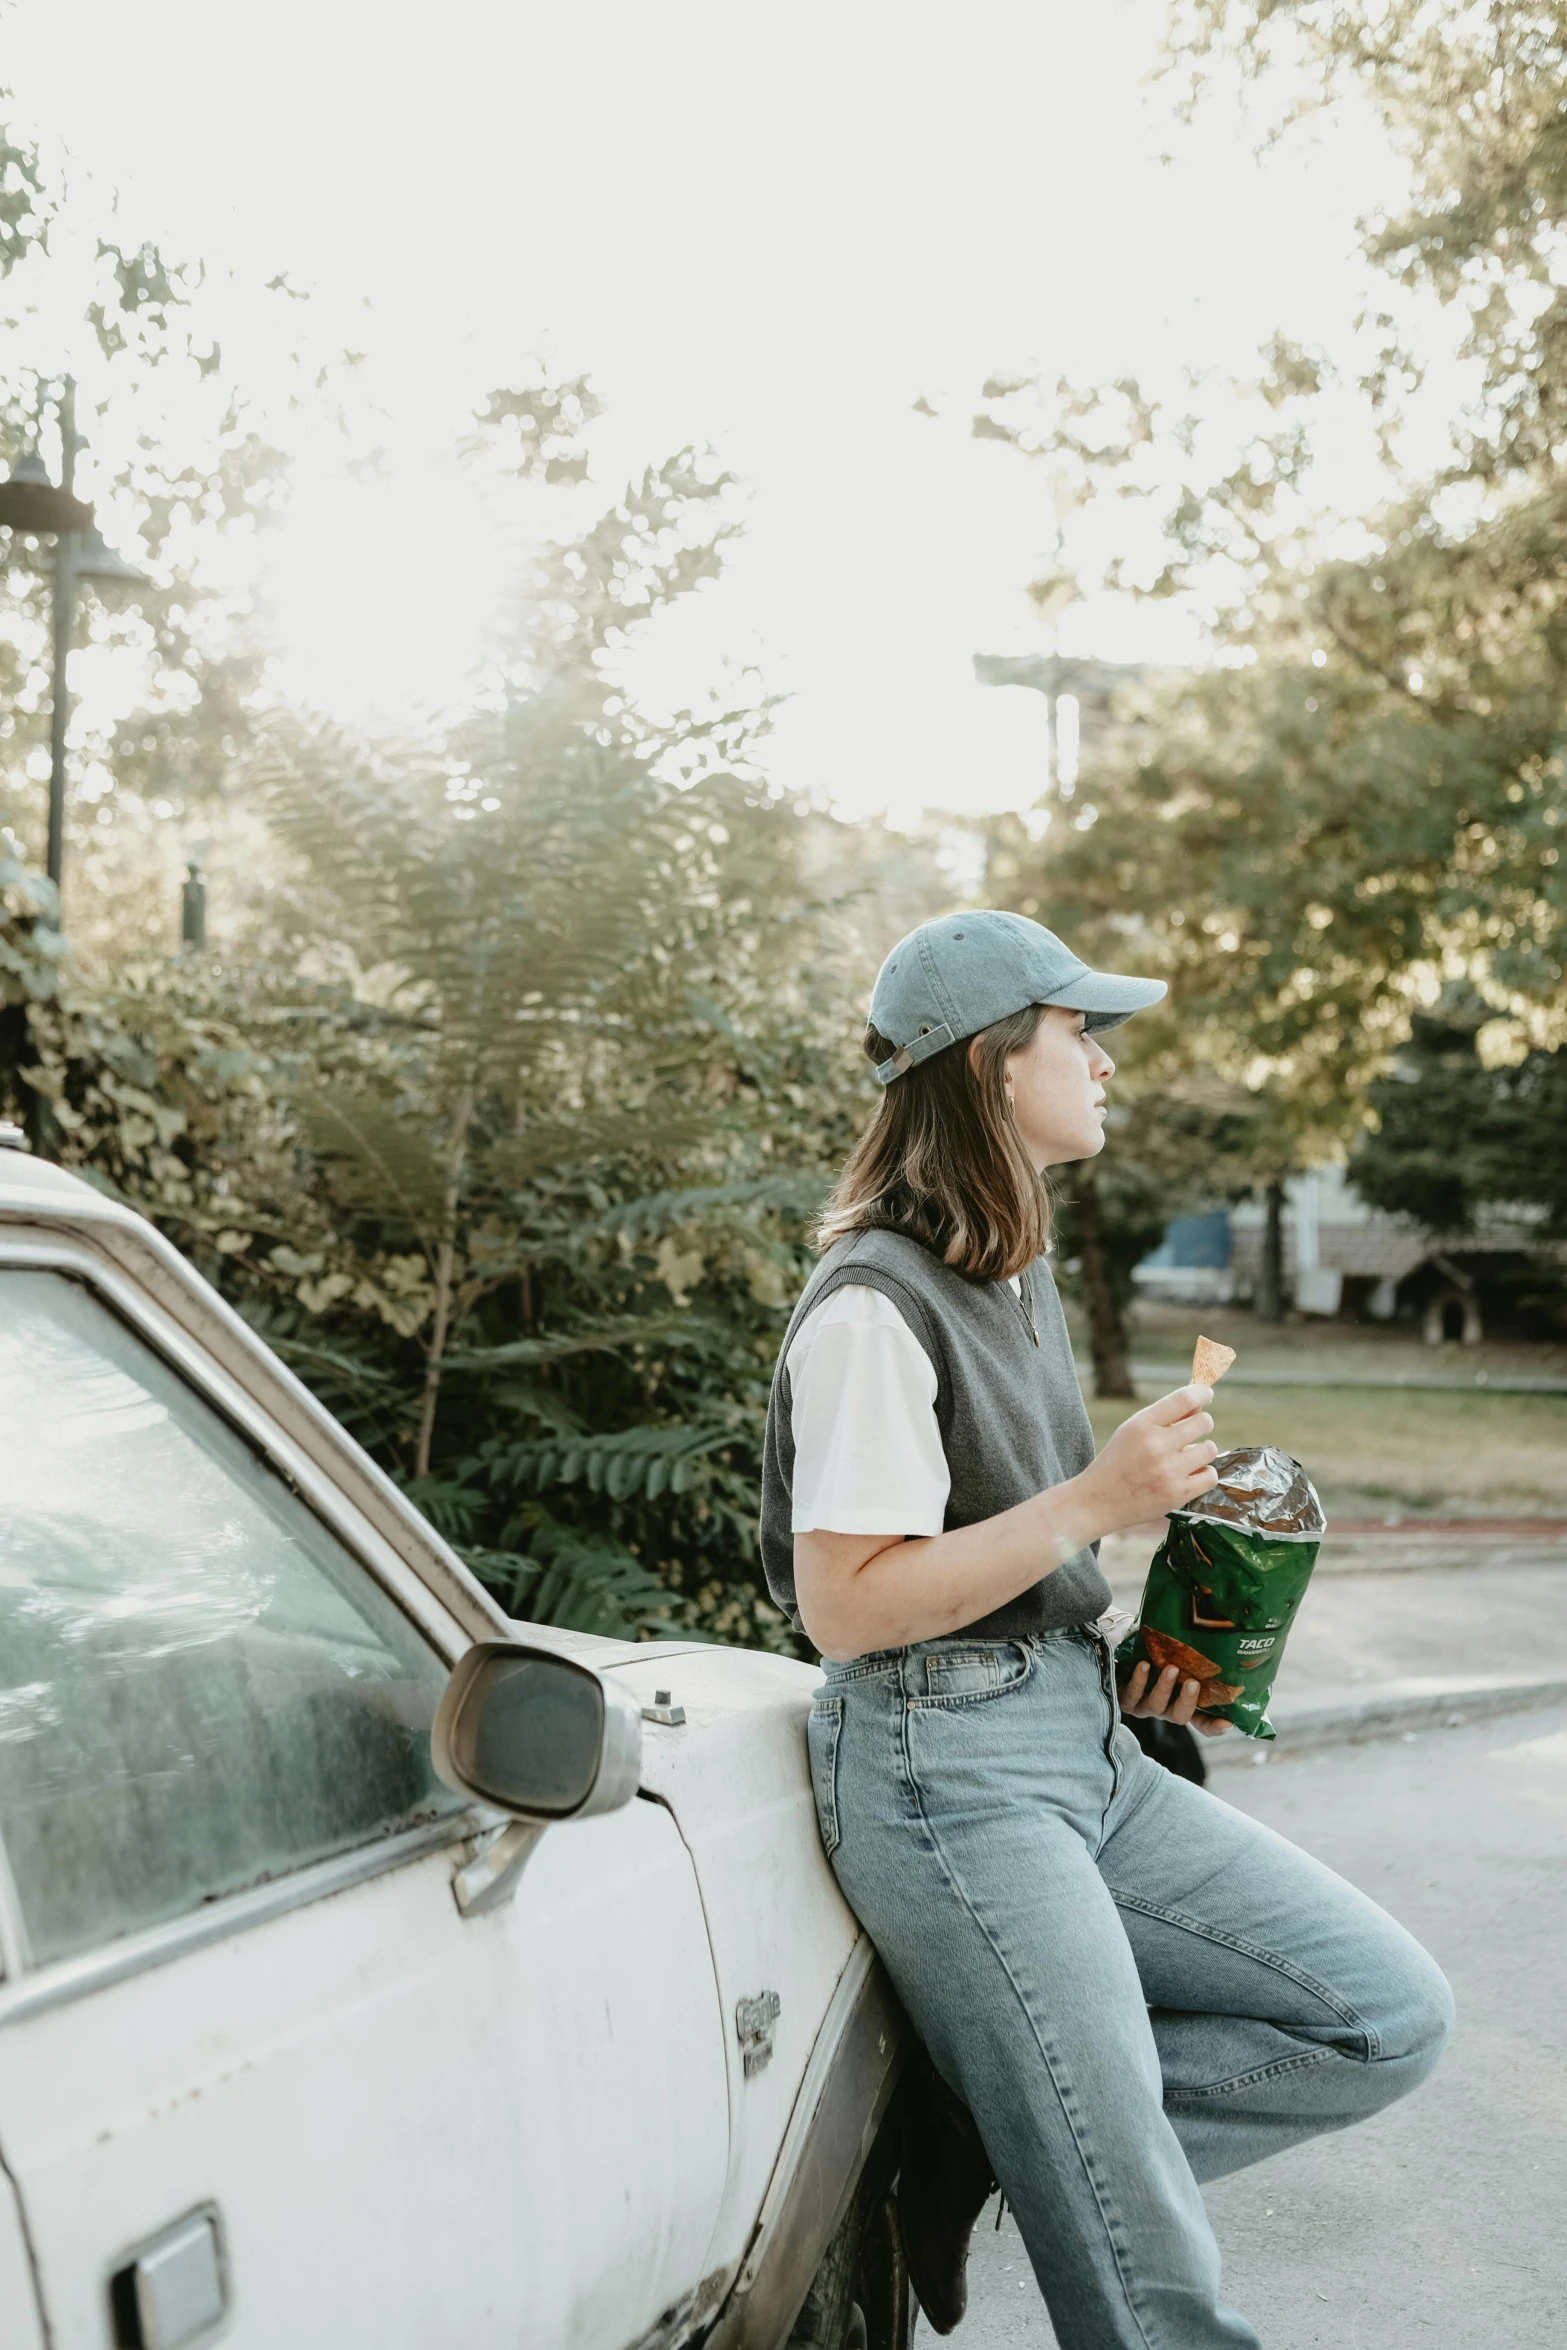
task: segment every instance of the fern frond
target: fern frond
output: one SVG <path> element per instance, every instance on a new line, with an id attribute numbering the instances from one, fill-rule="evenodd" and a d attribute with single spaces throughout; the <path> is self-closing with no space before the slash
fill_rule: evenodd
<path id="1" fill-rule="evenodd" d="M 512 1615 L 527 1621 L 623 1639 L 669 1630 L 674 1597 L 631 1553 L 606 1538 L 581 1535 L 549 1523 L 534 1532 L 528 1554 L 469 1546 L 464 1552 L 467 1563 Z"/>
<path id="2" fill-rule="evenodd" d="M 445 1173 L 419 1128 L 384 1100 L 370 1094 L 301 1088 L 292 1095 L 310 1147 L 325 1162 L 335 1191 L 349 1204 L 367 1210 L 419 1237 L 426 1245 L 439 1214 Z"/>
<path id="3" fill-rule="evenodd" d="M 591 1230 L 608 1235 L 624 1231 L 633 1239 L 656 1236 L 669 1229 L 697 1221 L 715 1211 L 731 1207 L 772 1210 L 805 1218 L 819 1209 L 830 1187 L 830 1178 L 807 1171 L 787 1171 L 760 1178 L 653 1193 L 615 1206 L 596 1219 Z"/>
<path id="4" fill-rule="evenodd" d="M 601 1159 L 626 1153 L 670 1155 L 710 1142 L 719 1135 L 738 1131 L 734 1117 L 716 1110 L 662 1114 L 637 1106 L 617 1112 L 584 1112 L 567 1119 L 532 1121 L 524 1132 L 492 1145 L 486 1156 L 487 1171 L 501 1178 L 519 1182 L 561 1165 L 586 1166 Z"/>
<path id="5" fill-rule="evenodd" d="M 392 1374 L 356 1355 L 315 1343 L 303 1341 L 270 1329 L 264 1312 L 253 1310 L 249 1300 L 242 1297 L 238 1308 L 276 1354 L 319 1384 L 322 1378 L 332 1378 L 376 1401 L 393 1402 L 405 1393 L 403 1382 Z"/>
<path id="6" fill-rule="evenodd" d="M 641 1427 L 605 1435 L 571 1435 L 494 1447 L 489 1462 L 491 1478 L 539 1493 L 552 1485 L 585 1482 L 590 1491 L 617 1500 L 658 1498 L 666 1491 L 682 1493 L 690 1489 L 692 1462 L 731 1439 L 732 1432 L 719 1428 Z"/>
<path id="7" fill-rule="evenodd" d="M 558 1437 L 574 1435 L 582 1430 L 584 1423 L 562 1395 L 550 1388 L 519 1380 L 504 1382 L 490 1390 L 490 1403 L 497 1414 L 515 1415 L 518 1420 L 536 1423 Z"/>
<path id="8" fill-rule="evenodd" d="M 678 1313 L 610 1317 L 581 1323 L 570 1330 L 512 1341 L 492 1347 L 453 1351 L 444 1358 L 446 1370 L 486 1371 L 519 1365 L 542 1365 L 593 1352 L 610 1352 L 639 1341 L 675 1338 L 684 1335 L 691 1317 Z"/>
<path id="9" fill-rule="evenodd" d="M 403 1488 L 408 1497 L 441 1535 L 454 1542 L 463 1542 L 473 1534 L 485 1514 L 488 1496 L 471 1486 L 430 1476 L 410 1479 Z"/>

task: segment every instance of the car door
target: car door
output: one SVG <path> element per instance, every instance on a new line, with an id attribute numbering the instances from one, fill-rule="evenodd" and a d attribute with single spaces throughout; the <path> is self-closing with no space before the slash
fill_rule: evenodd
<path id="1" fill-rule="evenodd" d="M 220 1373 L 193 1360 L 136 1296 L 93 1285 L 62 1251 L 33 1264 L 0 1261 L 0 1440 L 6 1450 L 0 1564 L 0 2174 L 13 2180 L 53 2350 L 229 2341 L 255 2350 L 500 2344 L 623 2350 L 699 2284 L 727 2165 L 726 2085 L 716 1987 L 693 1869 L 668 1812 L 650 1801 L 545 1834 L 511 1899 L 483 1916 L 460 1916 L 450 1886 L 477 1826 L 430 1767 L 429 1725 L 461 1636 L 405 1566 L 312 1479 Z"/>

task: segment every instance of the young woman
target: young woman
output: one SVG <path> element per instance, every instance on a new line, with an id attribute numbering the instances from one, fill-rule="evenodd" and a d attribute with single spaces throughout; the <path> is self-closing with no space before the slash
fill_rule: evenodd
<path id="1" fill-rule="evenodd" d="M 1185 1386 L 1127 1419 L 1097 1458 L 1049 1265 L 1046 1168 L 1099 1152 L 1111 1062 L 1100 1035 L 1163 994 L 1162 984 L 1093 971 L 1048 931 L 1016 915 L 980 911 L 925 924 L 893 949 L 875 985 L 866 1047 L 886 1092 L 822 1219 L 823 1255 L 786 1332 L 770 1409 L 761 1522 L 772 1593 L 821 1651 L 825 1678 L 809 1722 L 809 1750 L 822 1837 L 842 1890 L 870 1933 L 942 2079 L 970 2111 L 1025 2241 L 1062 2350 L 1253 2350 L 1259 2336 L 1219 2295 L 1219 2258 L 1198 2188 L 1204 2182 L 1378 2110 L 1425 2078 L 1451 2027 L 1451 1994 L 1426 1952 L 1366 1897 L 1264 1827 L 1144 1758 L 1121 1713 L 1191 1721 L 1198 1689 L 1140 1666 L 1120 1693 L 1100 1619 L 1112 1599 L 1097 1563 L 1098 1538 L 1189 1503 L 1214 1482 L 1210 1390 Z M 973 2203 L 958 2234 L 956 2279 L 907 2251 L 929 2317 L 944 2332 L 962 2312 L 961 2262 Z"/>

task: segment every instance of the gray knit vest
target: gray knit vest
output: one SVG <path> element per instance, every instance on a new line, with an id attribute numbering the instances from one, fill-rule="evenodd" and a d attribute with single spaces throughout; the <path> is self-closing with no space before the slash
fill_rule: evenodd
<path id="1" fill-rule="evenodd" d="M 936 1416 L 951 1480 L 944 1530 L 981 1522 L 1080 1472 L 1095 1457 L 1093 1437 L 1076 1376 L 1064 1314 L 1046 1261 L 1039 1258 L 1022 1276 L 1022 1299 L 1004 1282 L 974 1280 L 949 1268 L 918 1242 L 890 1231 L 853 1233 L 830 1247 L 810 1279 L 789 1323 L 772 1385 L 765 1438 L 760 1529 L 764 1569 L 772 1597 L 799 1630 L 793 1567 L 792 1498 L 794 1447 L 787 1354 L 805 1317 L 838 1289 L 854 1285 L 877 1290 L 893 1301 L 937 1373 Z M 1007 1604 L 963 1628 L 977 1636 L 1015 1637 L 1094 1620 L 1113 1602 L 1093 1545 L 1081 1550 Z"/>

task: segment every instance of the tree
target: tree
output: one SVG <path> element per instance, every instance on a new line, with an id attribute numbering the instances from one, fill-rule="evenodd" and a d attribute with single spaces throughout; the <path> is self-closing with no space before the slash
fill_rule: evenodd
<path id="1" fill-rule="evenodd" d="M 1129 1309 L 1133 1298 L 1132 1269 L 1158 1244 L 1171 1217 L 1264 1187 L 1286 1165 L 1296 1145 L 1273 1088 L 1247 1085 L 1216 1017 L 1200 1017 L 1177 991 L 1169 1003 L 1144 1013 L 1105 1039 L 1117 1065 L 1103 1157 L 1058 1171 L 1051 1180 L 1062 1212 L 1061 1261 L 1066 1286 L 1080 1298 L 1087 1326 L 1096 1395 L 1131 1396 Z M 1176 980 L 1179 974 L 1172 938 L 1183 925 L 1160 921 L 1157 899 L 1132 896 L 1147 855 L 1146 840 L 1101 861 L 1078 843 L 1093 842 L 1098 825 L 1060 835 L 1054 822 L 1041 840 L 1034 825 L 1006 815 L 987 824 L 986 897 L 1056 928 L 1091 962 Z M 1098 793 L 1097 770 L 1081 787 Z"/>
<path id="2" fill-rule="evenodd" d="M 26 444 L 40 403 L 38 319 L 83 319 L 75 360 L 110 529 L 151 555 L 162 585 L 129 614 L 89 611 L 89 633 L 139 646 L 147 663 L 141 704 L 78 755 L 94 820 L 70 840 L 66 943 L 39 879 L 43 799 L 26 763 L 39 731 L 40 577 L 9 545 L 0 590 L 0 676 L 14 713 L 0 756 L 0 818 L 14 825 L 0 869 L 0 1095 L 43 1147 L 153 1214 L 521 1610 L 600 1630 L 667 1624 L 789 1644 L 758 1583 L 754 1517 L 762 1421 L 777 1339 L 808 1266 L 805 1225 L 870 1098 L 841 1006 L 869 993 L 845 898 L 902 894 L 855 835 L 770 793 L 751 756 L 768 711 L 708 705 L 653 725 L 613 682 L 625 637 L 715 574 L 730 527 L 720 469 L 683 451 L 526 565 L 464 717 L 413 740 L 361 742 L 263 702 L 264 633 L 198 584 L 215 533 L 261 525 L 287 494 L 287 455 L 266 423 L 306 372 L 289 286 L 270 409 L 238 399 L 211 334 L 205 276 L 78 209 L 69 240 L 45 236 L 66 198 L 48 160 L 13 139 L 0 172 L 0 458 Z M 535 376 L 489 397 L 465 448 L 500 499 L 519 481 L 585 496 L 592 387 Z M 198 811 L 205 829 L 231 828 L 268 879 L 266 921 L 226 925 L 222 960 L 167 955 L 173 829 Z M 315 402 L 338 400 L 352 372 L 327 358 L 309 376 Z M 61 283 L 65 248 L 86 264 Z"/>
<path id="3" fill-rule="evenodd" d="M 1366 1202 L 1450 1239 L 1471 1232 L 1485 1208 L 1522 1211 L 1543 1237 L 1567 1234 L 1567 1051 L 1533 1051 L 1516 1063 L 1488 1067 L 1478 1051 L 1478 1036 L 1488 1008 L 1456 991 L 1436 1014 L 1415 1017 L 1409 1040 L 1368 1094 L 1377 1125 L 1360 1139 L 1350 1159 L 1350 1176 Z"/>
<path id="4" fill-rule="evenodd" d="M 271 644 L 248 549 L 285 511 L 289 484 L 289 438 L 305 418 L 342 417 L 353 404 L 354 357 L 312 348 L 309 307 L 281 276 L 259 290 L 264 316 L 241 372 L 224 350 L 229 291 L 222 275 L 137 233 L 130 207 L 5 123 L 13 103 L 0 89 L 0 467 L 33 444 L 55 466 L 54 410 L 63 374 L 75 375 L 77 422 L 86 442 L 76 488 L 95 504 L 102 531 L 153 577 L 132 595 L 83 583 L 77 641 L 115 656 L 115 693 L 73 710 L 67 819 L 68 912 L 77 955 L 103 965 L 165 947 L 175 918 L 182 833 L 236 834 L 236 869 L 254 860 L 257 838 L 239 801 Z M 0 531 L 0 817 L 32 860 L 42 862 L 47 800 L 34 769 L 49 732 L 50 546 Z"/>
<path id="5" fill-rule="evenodd" d="M 712 574 L 727 530 L 722 474 L 686 451 L 638 480 L 579 535 L 542 551 L 523 586 L 493 688 L 467 718 L 428 740 L 373 746 L 282 716 L 268 723 L 250 771 L 267 809 L 278 870 L 269 959 L 172 958 L 116 978 L 81 969 L 25 1008 L 27 1051 L 13 1055 L 13 1079 L 55 1119 L 57 1149 L 154 1213 L 520 1612 L 603 1630 L 672 1625 L 788 1646 L 755 1565 L 755 1507 L 767 1391 L 780 1334 L 809 1264 L 804 1228 L 871 1095 L 842 1006 L 869 992 L 841 896 L 864 876 L 864 844 L 769 792 L 751 760 L 766 708 L 699 710 L 653 725 L 615 687 L 606 656 L 619 638 Z M 534 436 L 524 471 L 560 464 L 588 416 L 581 401 L 571 430 Z M 499 394 L 489 408 L 515 444 L 517 399 Z"/>
<path id="6" fill-rule="evenodd" d="M 1499 1051 L 1521 1065 L 1567 1035 L 1561 828 L 1567 821 L 1567 585 L 1562 363 L 1567 357 L 1567 307 L 1557 282 L 1567 191 L 1559 150 L 1567 76 L 1563 10 L 1502 4 L 1444 15 L 1407 0 L 1374 10 L 1333 0 L 1280 9 L 1257 0 L 1192 0 L 1175 13 L 1174 61 L 1203 77 L 1226 48 L 1297 101 L 1303 87 L 1328 95 L 1351 75 L 1369 91 L 1411 164 L 1410 208 L 1368 228 L 1368 251 L 1399 288 L 1432 290 L 1460 312 L 1476 396 L 1454 425 L 1451 460 L 1429 478 L 1409 467 L 1422 369 L 1393 310 L 1373 321 L 1364 413 L 1383 453 L 1387 499 L 1359 522 L 1359 553 L 1312 489 L 1315 411 L 1332 375 L 1325 359 L 1276 340 L 1218 436 L 1210 398 L 1172 406 L 1132 382 L 1087 389 L 1020 378 L 988 383 L 974 430 L 1010 443 L 1047 472 L 1056 517 L 1119 500 L 1135 553 L 1099 561 L 1088 586 L 1184 597 L 1206 616 L 1218 658 L 1212 669 L 1123 697 L 1122 727 L 1006 846 L 1005 901 L 1168 977 L 1184 1040 L 1177 1059 L 1251 1095 L 1249 1157 L 1276 1219 L 1284 1174 L 1308 1157 L 1350 1146 L 1372 1115 L 1367 1094 L 1445 980 L 1458 972 L 1481 994 Z M 1066 530 L 1050 590 L 1058 606 L 1088 559 Z M 1161 1041 L 1140 1033 L 1132 1051 L 1158 1061 Z"/>
<path id="7" fill-rule="evenodd" d="M 35 1151 L 85 1171 L 101 1188 L 132 1201 L 188 1247 L 205 1236 L 209 1262 L 234 1237 L 226 1229 L 260 1191 L 283 1197 L 293 1169 L 292 1139 L 260 1058 L 247 1046 L 242 1027 L 200 967 L 176 957 L 85 980 L 58 926 L 53 886 L 28 866 L 13 835 L 0 832 L 0 1113 L 22 1124 Z"/>
<path id="8" fill-rule="evenodd" d="M 423 1504 L 467 1541 L 518 1605 L 565 1553 L 666 1610 L 673 1584 L 710 1624 L 779 1635 L 755 1588 L 754 1485 L 767 1378 L 785 1303 L 802 1274 L 798 1219 L 823 1193 L 837 1088 L 815 1030 L 828 994 L 794 867 L 800 825 L 746 764 L 761 713 L 716 710 L 650 726 L 612 685 L 603 658 L 610 639 L 694 588 L 720 560 L 723 477 L 685 452 L 633 485 L 581 538 L 547 551 L 527 586 L 501 692 L 439 742 L 370 755 L 334 738 L 275 729 L 262 766 L 278 836 L 298 857 L 290 963 L 320 976 L 278 986 L 268 1016 L 315 1180 L 307 1236 L 257 1248 L 259 1287 L 292 1294 L 276 1335 L 361 1367 L 357 1405 Z M 806 1100 L 805 1077 L 823 1108 L 778 1167 L 773 1128 Z"/>

